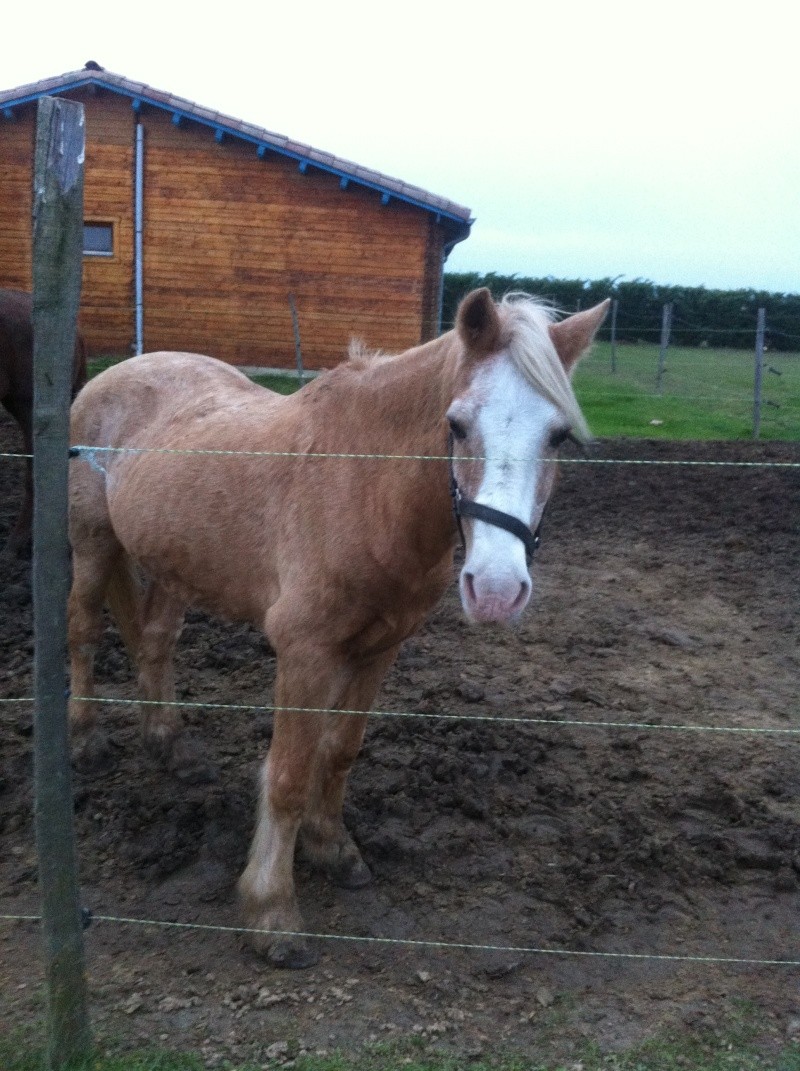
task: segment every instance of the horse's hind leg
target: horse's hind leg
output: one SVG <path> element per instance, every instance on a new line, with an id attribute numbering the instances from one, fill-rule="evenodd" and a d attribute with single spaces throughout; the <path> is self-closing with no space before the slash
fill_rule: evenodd
<path id="1" fill-rule="evenodd" d="M 103 608 L 107 586 L 123 552 L 110 529 L 83 532 L 81 540 L 75 542 L 73 557 L 73 580 L 68 602 L 68 639 L 71 674 L 70 720 L 73 751 L 77 765 L 93 771 L 107 766 L 110 758 L 108 738 L 96 725 L 98 704 L 94 701 L 94 656 L 104 632 Z"/>
<path id="2" fill-rule="evenodd" d="M 141 615 L 141 629 L 137 654 L 139 690 L 144 701 L 142 706 L 144 739 L 147 749 L 183 780 L 194 783 L 212 780 L 216 775 L 215 768 L 204 755 L 198 743 L 184 734 L 179 709 L 175 704 L 174 659 L 175 649 L 183 624 L 186 604 L 155 582 L 151 580 L 144 598 Z"/>
<path id="3" fill-rule="evenodd" d="M 23 483 L 23 501 L 17 518 L 7 540 L 6 548 L 10 554 L 20 558 L 30 558 L 32 541 L 33 495 L 33 462 L 30 457 L 25 461 Z M 17 418 L 23 434 L 23 452 L 28 455 L 33 453 L 32 429 L 30 412 L 15 409 L 14 414 Z"/>

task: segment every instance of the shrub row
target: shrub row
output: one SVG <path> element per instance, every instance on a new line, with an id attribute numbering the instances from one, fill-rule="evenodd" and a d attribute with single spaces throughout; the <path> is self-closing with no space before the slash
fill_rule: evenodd
<path id="1" fill-rule="evenodd" d="M 779 351 L 800 351 L 800 294 L 787 294 L 745 289 L 725 291 L 701 287 L 663 286 L 644 280 L 621 281 L 608 278 L 596 280 L 537 278 L 492 273 L 446 273 L 444 279 L 443 328 L 452 326 L 459 299 L 473 288 L 487 286 L 496 298 L 513 291 L 523 291 L 540 297 L 563 312 L 574 312 L 610 297 L 618 299 L 616 338 L 622 342 L 659 342 L 663 305 L 670 302 L 673 306 L 671 344 L 751 349 L 754 343 L 758 307 L 766 308 L 767 348 Z M 599 337 L 610 339 L 611 320 L 608 316 Z"/>

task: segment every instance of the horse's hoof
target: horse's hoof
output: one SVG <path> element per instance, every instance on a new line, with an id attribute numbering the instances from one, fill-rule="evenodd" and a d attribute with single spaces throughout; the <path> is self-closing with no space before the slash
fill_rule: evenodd
<path id="1" fill-rule="evenodd" d="M 78 772 L 91 776 L 97 776 L 107 773 L 116 766 L 116 756 L 111 742 L 105 733 L 94 728 L 73 745 L 73 760 L 75 768 Z"/>
<path id="2" fill-rule="evenodd" d="M 181 781 L 187 784 L 202 784 L 215 782 L 219 780 L 219 769 L 217 765 L 208 759 L 200 745 L 194 740 L 184 737 L 178 737 L 171 748 L 167 762 L 168 769 Z"/>
<path id="3" fill-rule="evenodd" d="M 360 857 L 341 861 L 339 865 L 328 868 L 328 874 L 331 881 L 340 888 L 351 890 L 361 889 L 370 884 L 372 877 L 371 871 Z"/>
<path id="4" fill-rule="evenodd" d="M 194 744 L 185 749 L 177 748 L 172 748 L 172 755 L 169 761 L 169 768 L 180 781 L 187 785 L 208 785 L 215 781 L 220 780 L 220 768 L 209 759 L 201 754 L 198 746 Z"/>
<path id="5" fill-rule="evenodd" d="M 319 953 L 304 941 L 285 939 L 273 943 L 265 949 L 266 960 L 273 966 L 280 969 L 288 969 L 295 970 L 308 968 L 317 964 L 320 958 Z"/>

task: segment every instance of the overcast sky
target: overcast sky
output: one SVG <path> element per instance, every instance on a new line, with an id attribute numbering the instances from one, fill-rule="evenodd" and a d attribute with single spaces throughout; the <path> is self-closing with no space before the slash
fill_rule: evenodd
<path id="1" fill-rule="evenodd" d="M 800 15 L 796 4 L 763 0 L 759 4 L 674 0 L 670 3 L 560 0 L 518 2 L 334 0 L 257 5 L 239 0 L 211 6 L 142 0 L 129 7 L 84 0 L 14 6 L 14 47 L 4 49 L 0 89 L 80 68 L 90 58 L 112 70 L 421 186 L 469 207 L 476 220 L 471 237 L 452 253 L 447 268 L 537 276 L 646 278 L 662 283 L 800 291 Z"/>

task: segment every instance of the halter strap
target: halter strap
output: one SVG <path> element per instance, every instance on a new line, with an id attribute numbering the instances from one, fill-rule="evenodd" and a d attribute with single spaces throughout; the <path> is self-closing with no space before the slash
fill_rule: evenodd
<path id="1" fill-rule="evenodd" d="M 449 483 L 454 515 L 462 545 L 466 550 L 466 542 L 461 518 L 466 517 L 483 521 L 506 531 L 520 539 L 525 547 L 527 563 L 529 566 L 541 541 L 541 521 L 535 532 L 531 532 L 530 528 L 517 518 L 509 514 L 464 497 L 458 485 L 454 470 L 454 438 L 451 431 L 448 440 Z"/>

